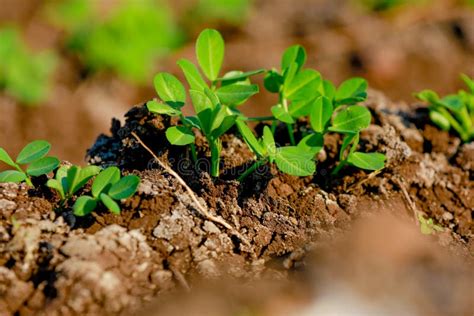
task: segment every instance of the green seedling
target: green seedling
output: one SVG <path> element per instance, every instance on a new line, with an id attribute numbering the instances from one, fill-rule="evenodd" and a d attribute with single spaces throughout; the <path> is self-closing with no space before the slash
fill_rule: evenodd
<path id="1" fill-rule="evenodd" d="M 73 207 L 74 214 L 77 216 L 84 216 L 89 214 L 95 210 L 100 201 L 109 211 L 115 214 L 120 214 L 121 209 L 117 201 L 131 197 L 136 191 L 140 182 L 139 176 L 130 175 L 121 178 L 120 170 L 116 167 L 108 167 L 97 175 L 93 182 L 91 190 L 92 196 L 88 196 L 84 195 L 79 197 L 76 201 Z M 81 182 L 75 182 L 78 184 Z"/>
<path id="2" fill-rule="evenodd" d="M 467 142 L 474 139 L 474 80 L 465 75 L 460 76 L 468 88 L 467 91 L 461 89 L 457 94 L 453 94 L 440 98 L 437 93 L 431 90 L 424 90 L 417 94 L 416 95 L 417 98 L 428 103 L 429 115 L 434 124 L 443 130 L 448 131 L 452 129 L 458 133 L 463 142 Z"/>
<path id="3" fill-rule="evenodd" d="M 0 172 L 0 183 L 5 182 L 18 183 L 25 182 L 32 187 L 31 177 L 36 177 L 50 173 L 58 167 L 61 162 L 55 157 L 46 156 L 49 152 L 52 146 L 47 142 L 43 140 L 36 140 L 26 145 L 19 153 L 15 161 L 13 160 L 3 148 L 0 148 L 0 160 L 11 167 L 15 168 L 17 170 L 9 170 Z M 25 172 L 21 167 L 21 165 L 28 165 Z"/>
<path id="4" fill-rule="evenodd" d="M 224 41 L 220 33 L 216 30 L 206 29 L 199 36 L 196 43 L 196 56 L 201 70 L 210 83 L 205 81 L 199 70 L 191 61 L 185 59 L 179 60 L 178 64 L 182 70 L 190 87 L 189 93 L 196 116 L 185 117 L 181 111 L 186 102 L 186 91 L 182 83 L 173 75 L 166 73 L 159 73 L 154 80 L 154 86 L 161 101 L 154 100 L 147 103 L 147 107 L 151 112 L 162 115 L 175 116 L 180 118 L 181 125 L 171 127 L 166 130 L 166 137 L 171 144 L 180 146 L 191 145 L 192 158 L 196 161 L 197 155 L 194 143 L 195 139 L 194 128 L 200 130 L 206 138 L 211 152 L 211 177 L 219 177 L 219 171 L 221 148 L 220 137 L 234 125 L 238 117 L 244 117 L 237 107 L 259 91 L 258 86 L 250 83 L 249 77 L 263 72 L 263 70 L 249 72 L 233 71 L 219 77 L 224 57 Z"/>
<path id="5" fill-rule="evenodd" d="M 84 168 L 77 166 L 61 166 L 56 172 L 55 178 L 48 180 L 46 184 L 49 187 L 53 189 L 60 195 L 62 203 L 69 199 L 88 182 L 91 178 L 95 176 L 99 173 L 101 169 L 97 166 L 88 166 Z"/>
<path id="6" fill-rule="evenodd" d="M 56 56 L 51 52 L 47 51 L 33 54 L 29 52 L 22 40 L 18 31 L 12 28 L 0 29 L 0 90 L 3 90 L 24 105 L 34 105 L 46 100 L 50 86 L 50 80 L 56 64 Z"/>
<path id="7" fill-rule="evenodd" d="M 66 44 L 69 50 L 77 54 L 86 68 L 93 71 L 108 70 L 116 73 L 123 78 L 132 82 L 141 84 L 149 80 L 154 64 L 161 58 L 165 57 L 182 44 L 184 38 L 166 1 L 152 0 L 127 0 L 115 1 L 108 12 L 104 14 L 99 1 L 93 0 L 68 0 L 52 3 L 48 9 L 49 17 L 56 24 L 64 28 L 68 36 Z"/>
<path id="8" fill-rule="evenodd" d="M 243 138 L 257 158 L 256 162 L 240 176 L 238 180 L 242 181 L 250 174 L 255 171 L 258 167 L 267 163 L 275 163 L 279 170 L 290 175 L 301 176 L 307 176 L 312 175 L 315 171 L 315 165 L 314 156 L 322 149 L 323 143 L 323 138 L 316 134 L 308 135 L 296 146 L 277 147 L 272 132 L 268 126 L 264 127 L 262 139 L 259 141 L 254 135 L 251 130 L 243 120 L 239 119 L 236 123 L 239 130 Z"/>
<path id="9" fill-rule="evenodd" d="M 436 224 L 434 224 L 434 222 L 432 218 L 425 219 L 423 215 L 422 214 L 418 214 L 418 221 L 419 219 L 421 233 L 425 235 L 431 235 L 436 233 L 437 232 L 444 232 L 444 228 Z"/>

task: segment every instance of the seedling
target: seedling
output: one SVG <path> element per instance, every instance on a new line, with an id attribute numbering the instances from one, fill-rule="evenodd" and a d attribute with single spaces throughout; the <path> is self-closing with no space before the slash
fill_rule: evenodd
<path id="1" fill-rule="evenodd" d="M 147 107 L 151 112 L 163 115 L 180 117 L 181 125 L 171 127 L 167 129 L 166 136 L 171 144 L 180 146 L 191 145 L 192 158 L 196 161 L 197 155 L 194 143 L 196 138 L 192 128 L 200 130 L 206 138 L 211 152 L 211 176 L 218 177 L 219 171 L 221 148 L 220 137 L 234 125 L 237 118 L 242 116 L 237 107 L 259 91 L 258 86 L 250 83 L 248 77 L 264 72 L 261 70 L 246 72 L 234 71 L 219 77 L 224 55 L 224 41 L 220 33 L 216 30 L 206 29 L 199 36 L 196 43 L 196 55 L 200 68 L 210 82 L 206 82 L 198 69 L 191 61 L 185 59 L 179 60 L 178 64 L 182 70 L 190 87 L 189 93 L 196 116 L 184 117 L 181 109 L 186 101 L 186 92 L 182 83 L 174 76 L 167 73 L 159 73 L 154 80 L 155 90 L 162 101 L 154 100 L 147 103 Z"/>
<path id="2" fill-rule="evenodd" d="M 56 63 L 56 59 L 52 52 L 47 51 L 34 54 L 29 51 L 23 42 L 19 33 L 16 29 L 10 28 L 0 30 L 0 90 L 4 90 L 11 96 L 25 105 L 33 105 L 44 101 L 47 97 L 50 83 L 50 79 Z"/>
<path id="3" fill-rule="evenodd" d="M 443 232 L 444 228 L 436 224 L 434 224 L 434 222 L 432 218 L 425 219 L 423 215 L 422 214 L 418 214 L 418 218 L 420 225 L 420 230 L 422 234 L 427 235 L 431 235 L 436 233 L 437 232 Z"/>
<path id="4" fill-rule="evenodd" d="M 239 130 L 244 139 L 257 158 L 256 162 L 239 177 L 238 181 L 243 181 L 246 177 L 260 166 L 269 163 L 275 162 L 279 170 L 290 175 L 301 176 L 307 176 L 312 175 L 315 171 L 315 164 L 314 157 L 321 149 L 323 145 L 323 139 L 316 134 L 313 134 L 306 137 L 296 146 L 276 147 L 275 141 L 272 132 L 268 126 L 264 127 L 262 139 L 259 142 L 250 129 L 243 120 L 239 119 L 236 123 Z"/>
<path id="5" fill-rule="evenodd" d="M 25 182 L 32 187 L 31 177 L 36 177 L 50 173 L 59 166 L 60 161 L 55 157 L 46 156 L 51 149 L 51 145 L 47 142 L 43 140 L 36 140 L 26 145 L 19 153 L 15 161 L 13 160 L 3 148 L 0 148 L 0 161 L 1 161 L 17 170 L 9 170 L 0 172 L 0 183 L 5 182 L 18 183 Z M 20 165 L 28 165 L 25 172 Z"/>
<path id="6" fill-rule="evenodd" d="M 428 103 L 429 115 L 434 124 L 443 130 L 448 131 L 452 129 L 456 131 L 462 140 L 462 141 L 467 142 L 474 139 L 474 80 L 465 75 L 461 75 L 462 80 L 463 80 L 468 88 L 468 91 L 460 90 L 457 94 L 453 94 L 440 98 L 437 93 L 431 90 L 424 90 L 417 94 L 416 95 L 417 98 Z"/>
<path id="7" fill-rule="evenodd" d="M 121 178 L 120 170 L 116 167 L 108 167 L 97 175 L 93 182 L 91 191 L 92 196 L 83 195 L 77 199 L 73 207 L 74 214 L 77 216 L 84 216 L 89 214 L 94 211 L 98 204 L 101 203 L 111 212 L 115 214 L 120 214 L 121 209 L 117 201 L 131 197 L 137 190 L 140 180 L 138 176 L 133 175 L 129 175 Z M 80 182 L 75 183 L 80 184 Z"/>
<path id="8" fill-rule="evenodd" d="M 100 167 L 96 166 L 88 166 L 84 168 L 77 166 L 61 166 L 56 172 L 55 178 L 48 180 L 46 184 L 49 187 L 55 190 L 60 196 L 63 203 L 70 198 L 80 189 L 93 177 L 97 175 L 101 171 Z"/>

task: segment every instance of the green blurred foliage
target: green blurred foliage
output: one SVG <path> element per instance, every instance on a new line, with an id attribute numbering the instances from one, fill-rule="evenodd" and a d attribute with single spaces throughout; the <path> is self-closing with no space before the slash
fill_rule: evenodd
<path id="1" fill-rule="evenodd" d="M 252 2 L 251 0 L 198 0 L 195 6 L 191 9 L 191 13 L 194 17 L 196 19 L 203 21 L 216 20 L 220 21 L 224 21 L 231 24 L 241 24 L 246 17 L 251 6 Z"/>
<path id="2" fill-rule="evenodd" d="M 409 5 L 429 4 L 430 0 L 354 0 L 355 3 L 364 7 L 372 11 L 378 11 L 376 12 L 384 11 L 388 11 L 395 8 L 402 6 Z"/>
<path id="3" fill-rule="evenodd" d="M 56 57 L 52 52 L 48 51 L 33 54 L 28 50 L 21 37 L 19 31 L 13 28 L 5 28 L 0 31 L 0 89 L 5 91 L 19 101 L 26 105 L 33 105 L 45 101 L 50 85 L 50 77 L 56 66 Z"/>
<path id="4" fill-rule="evenodd" d="M 175 22 L 169 7 L 163 1 L 155 0 L 119 0 L 117 5 L 104 15 L 100 10 L 100 1 L 94 0 L 65 0 L 48 9 L 54 23 L 64 28 L 69 35 L 67 42 L 68 48 L 78 53 L 84 64 L 92 70 L 105 69 L 110 69 L 126 79 L 136 83 L 143 83 L 148 80 L 156 60 L 166 55 L 183 42 L 183 36 Z"/>

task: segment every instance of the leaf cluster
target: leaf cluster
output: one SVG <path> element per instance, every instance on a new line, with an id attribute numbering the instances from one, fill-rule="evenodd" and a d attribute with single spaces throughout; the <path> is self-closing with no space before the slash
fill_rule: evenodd
<path id="1" fill-rule="evenodd" d="M 11 28 L 5 28 L 0 30 L 0 90 L 4 90 L 13 97 L 25 105 L 34 105 L 44 101 L 47 97 L 51 77 L 56 65 L 56 57 L 52 52 L 46 51 L 34 54 L 29 51 L 22 40 L 18 30 Z"/>
<path id="2" fill-rule="evenodd" d="M 93 177 L 97 175 L 101 171 L 100 167 L 96 166 L 88 166 L 84 168 L 77 166 L 60 166 L 57 171 L 54 178 L 47 181 L 46 185 L 51 188 L 55 190 L 60 195 L 62 202 L 70 198 L 79 190 Z"/>
<path id="3" fill-rule="evenodd" d="M 47 141 L 41 140 L 36 140 L 26 145 L 19 153 L 14 161 L 3 148 L 0 148 L 0 161 L 14 168 L 16 170 L 7 170 L 0 173 L 0 182 L 7 182 L 18 183 L 25 182 L 29 185 L 32 185 L 31 178 L 41 176 L 50 173 L 58 167 L 60 163 L 59 159 L 55 157 L 47 156 L 52 146 Z M 26 170 L 22 169 L 20 165 L 27 165 Z"/>
<path id="4" fill-rule="evenodd" d="M 136 191 L 140 182 L 139 176 L 129 175 L 122 177 L 120 171 L 117 167 L 108 167 L 100 172 L 93 181 L 91 191 L 92 196 L 86 195 L 80 196 L 76 201 L 73 207 L 74 214 L 77 216 L 84 216 L 89 214 L 95 210 L 99 203 L 101 203 L 111 212 L 115 214 L 120 214 L 121 209 L 117 201 L 131 197 Z M 96 170 L 86 168 L 72 173 L 78 174 L 77 178 L 71 180 L 72 185 L 66 187 L 71 188 L 73 192 L 75 188 L 80 187 L 92 177 L 91 174 L 95 172 Z M 69 171 L 65 178 L 68 179 Z M 67 180 L 68 184 L 71 181 Z"/>
<path id="5" fill-rule="evenodd" d="M 424 90 L 416 94 L 417 98 L 428 103 L 429 105 L 429 115 L 434 124 L 443 130 L 449 130 L 453 129 L 465 143 L 474 139 L 474 80 L 463 74 L 461 77 L 468 89 L 467 90 L 459 90 L 457 94 L 451 94 L 442 98 L 435 92 L 431 90 Z"/>

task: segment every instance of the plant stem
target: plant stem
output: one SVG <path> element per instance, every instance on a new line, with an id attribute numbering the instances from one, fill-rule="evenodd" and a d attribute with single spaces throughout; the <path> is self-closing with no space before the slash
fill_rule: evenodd
<path id="1" fill-rule="evenodd" d="M 215 178 L 219 177 L 220 172 L 219 168 L 220 160 L 220 147 L 219 140 L 213 140 L 209 142 L 209 144 L 211 152 L 211 176 Z"/>
<path id="2" fill-rule="evenodd" d="M 276 121 L 277 119 L 275 117 L 271 116 L 264 116 L 260 117 L 253 117 L 247 118 L 247 121 Z"/>
<path id="3" fill-rule="evenodd" d="M 272 122 L 271 131 L 274 136 L 275 134 L 276 129 L 278 124 L 278 123 L 276 120 Z"/>
<path id="4" fill-rule="evenodd" d="M 330 174 L 334 176 L 338 174 L 341 169 L 345 166 L 347 161 L 345 160 L 341 161 L 340 162 L 336 167 Z"/>
<path id="5" fill-rule="evenodd" d="M 258 160 L 253 163 L 251 167 L 250 167 L 243 173 L 239 176 L 237 180 L 240 182 L 241 182 L 248 176 L 252 173 L 259 167 L 265 163 L 267 161 L 264 159 L 260 160 Z"/>
<path id="6" fill-rule="evenodd" d="M 295 139 L 294 137 L 293 124 L 288 124 L 288 123 L 286 124 L 288 131 L 291 145 L 294 146 L 296 145 Z"/>
<path id="7" fill-rule="evenodd" d="M 191 154 L 193 162 L 196 163 L 197 161 L 197 154 L 196 147 L 194 143 L 193 143 L 190 145 L 191 149 Z"/>

